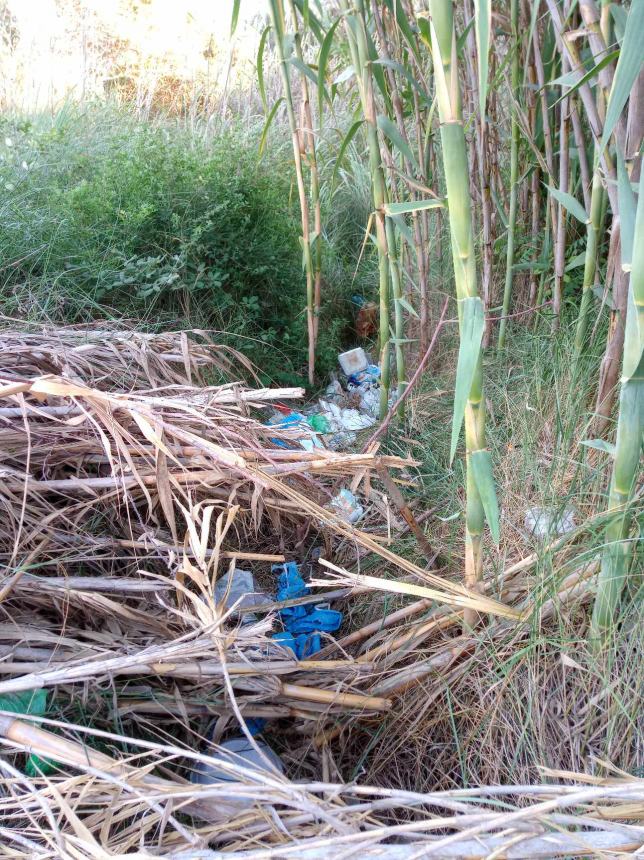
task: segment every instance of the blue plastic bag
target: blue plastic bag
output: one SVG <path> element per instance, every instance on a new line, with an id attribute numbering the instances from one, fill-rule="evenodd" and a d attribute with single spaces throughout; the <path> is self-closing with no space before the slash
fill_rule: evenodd
<path id="1" fill-rule="evenodd" d="M 337 631 L 341 625 L 343 617 L 342 613 L 328 608 L 326 604 L 307 604 L 283 608 L 279 613 L 285 628 L 283 632 L 274 634 L 273 639 L 292 650 L 298 659 L 310 657 L 321 649 L 321 632 L 328 633 Z M 272 571 L 279 574 L 278 578 L 277 601 L 283 601 L 300 598 L 310 594 L 310 590 L 300 575 L 298 566 L 294 561 L 273 566 Z"/>

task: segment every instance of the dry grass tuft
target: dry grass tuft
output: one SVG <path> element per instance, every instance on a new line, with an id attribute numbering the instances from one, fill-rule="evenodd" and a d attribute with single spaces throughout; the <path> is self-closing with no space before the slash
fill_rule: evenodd
<path id="1" fill-rule="evenodd" d="M 303 396 L 298 389 L 250 389 L 244 383 L 204 384 L 211 372 L 231 374 L 238 358 L 183 335 L 143 336 L 117 332 L 79 345 L 76 332 L 64 331 L 51 336 L 8 333 L 0 358 L 1 556 L 6 571 L 0 587 L 0 697 L 37 689 L 49 691 L 47 718 L 0 714 L 2 790 L 0 828 L 7 856 L 25 858 L 120 856 L 216 857 L 234 850 L 247 857 L 320 857 L 339 852 L 372 856 L 548 856 L 631 849 L 644 843 L 644 783 L 630 774 L 610 772 L 604 758 L 638 761 L 637 714 L 610 680 L 641 655 L 641 637 L 632 634 L 614 666 L 601 666 L 579 650 L 560 652 L 550 645 L 550 630 L 566 621 L 583 636 L 584 606 L 592 595 L 593 561 L 579 566 L 574 548 L 578 535 L 568 536 L 555 547 L 556 574 L 544 572 L 543 554 L 529 557 L 486 582 L 485 594 L 473 595 L 444 574 L 391 551 L 391 541 L 404 532 L 394 505 L 378 482 L 384 468 L 404 475 L 416 461 L 378 453 L 346 454 L 279 447 L 295 433 L 264 426 L 262 412 L 272 402 Z M 269 563 L 291 558 L 305 562 L 315 547 L 322 548 L 325 591 L 307 599 L 340 601 L 353 625 L 312 659 L 299 661 L 270 639 L 280 604 L 258 605 L 249 625 L 214 600 L 215 579 L 237 564 L 249 565 L 270 589 Z M 196 762 L 207 762 L 228 731 L 246 731 L 246 719 L 268 717 L 267 737 L 283 756 L 290 779 L 228 763 L 231 783 L 204 786 L 189 781 Z M 325 507 L 342 482 L 361 493 L 369 512 L 358 530 Z M 387 589 L 395 604 L 357 630 L 356 595 Z M 461 633 L 464 608 L 490 616 L 486 630 Z M 43 776 L 24 776 L 25 752 L 54 764 Z M 572 772 L 538 776 L 532 761 L 548 745 L 553 752 L 540 763 Z M 614 744 L 606 749 L 592 732 L 610 724 Z M 368 767 L 371 787 L 352 782 Z M 508 784 L 487 789 L 479 774 Z M 591 755 L 596 779 L 582 776 Z M 544 690 L 552 697 L 542 713 Z"/>

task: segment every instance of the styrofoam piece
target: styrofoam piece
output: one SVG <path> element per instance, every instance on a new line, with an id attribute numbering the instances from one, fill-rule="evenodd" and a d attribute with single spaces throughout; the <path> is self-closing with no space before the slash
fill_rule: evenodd
<path id="1" fill-rule="evenodd" d="M 368 365 L 368 358 L 363 348 L 359 347 L 342 353 L 338 355 L 338 360 L 343 371 L 348 376 L 358 373 L 367 369 Z"/>

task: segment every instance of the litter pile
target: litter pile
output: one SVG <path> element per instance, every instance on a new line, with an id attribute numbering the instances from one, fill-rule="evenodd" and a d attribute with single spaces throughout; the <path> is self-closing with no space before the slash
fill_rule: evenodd
<path id="1" fill-rule="evenodd" d="M 324 750 L 357 720 L 375 729 L 403 695 L 438 672 L 456 679 L 475 655 L 476 639 L 461 632 L 462 609 L 475 609 L 494 618 L 488 636 L 506 635 L 531 608 L 519 568 L 506 570 L 501 597 L 511 606 L 463 587 L 391 551 L 373 487 L 381 481 L 395 509 L 398 491 L 391 473 L 406 474 L 414 461 L 393 456 L 291 447 L 299 431 L 266 423 L 265 411 L 274 404 L 303 397 L 300 389 L 253 389 L 240 382 L 206 385 L 209 375 L 253 370 L 200 335 L 131 336 L 121 330 L 99 333 L 62 330 L 27 336 L 6 332 L 0 359 L 0 557 L 6 571 L 0 585 L 0 733 L 3 794 L 0 798 L 0 836 L 17 857 L 120 855 L 152 846 L 144 856 L 220 857 L 208 847 L 250 852 L 243 856 L 314 856 L 345 844 L 367 855 L 394 837 L 405 858 L 419 850 L 418 837 L 428 844 L 458 835 L 492 797 L 482 788 L 474 800 L 417 795 L 335 784 Z M 536 806 L 515 831 L 511 811 L 481 810 L 477 843 L 496 851 L 501 838 L 540 839 L 549 811 Z M 343 610 L 358 593 L 382 590 L 416 597 L 357 630 L 343 630 Z M 603 828 L 589 804 L 644 799 L 641 785 L 590 790 L 574 802 L 609 847 L 627 845 L 624 828 Z M 280 771 L 310 761 L 310 782 L 291 783 Z M 414 807 L 419 815 L 409 833 L 391 822 Z M 566 806 L 572 793 L 541 786 L 539 799 L 555 796 Z M 573 596 L 587 574 L 576 570 L 563 584 Z M 556 822 L 559 844 L 570 845 L 570 831 Z M 268 740 L 279 735 L 285 739 L 277 757 Z M 437 634 L 439 644 L 429 653 L 419 647 Z"/>
<path id="2" fill-rule="evenodd" d="M 301 413 L 279 404 L 269 422 L 273 426 L 294 430 L 293 441 L 306 450 L 311 451 L 318 447 L 334 450 L 346 450 L 356 443 L 358 433 L 373 426 L 376 422 L 380 407 L 380 368 L 372 363 L 363 348 L 356 348 L 338 355 L 339 363 L 343 373 L 343 383 L 334 375 L 325 392 L 325 396 Z M 389 402 L 390 407 L 394 401 L 393 395 Z"/>

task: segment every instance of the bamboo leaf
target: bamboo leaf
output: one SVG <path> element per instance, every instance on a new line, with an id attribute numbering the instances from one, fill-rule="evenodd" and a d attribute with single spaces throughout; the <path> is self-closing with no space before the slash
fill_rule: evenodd
<path id="1" fill-rule="evenodd" d="M 431 104 L 431 99 L 427 93 L 409 71 L 404 66 L 397 62 L 389 59 L 381 59 L 374 61 L 374 65 L 379 65 L 391 68 L 405 78 L 409 84 L 421 97 L 427 105 Z"/>
<path id="2" fill-rule="evenodd" d="M 565 267 L 565 271 L 567 272 L 579 267 L 584 266 L 586 261 L 586 250 L 574 256 L 574 257 L 569 260 Z"/>
<path id="3" fill-rule="evenodd" d="M 232 10 L 231 23 L 230 36 L 232 37 L 235 32 L 237 27 L 240 9 L 241 0 L 233 0 L 233 6 Z"/>
<path id="4" fill-rule="evenodd" d="M 457 366 L 455 388 L 450 455 L 450 463 L 453 461 L 464 416 L 466 406 L 479 356 L 484 326 L 484 314 L 483 303 L 479 297 L 468 297 L 462 300 L 462 313 L 460 342 Z"/>
<path id="5" fill-rule="evenodd" d="M 263 128 L 260 140 L 259 151 L 260 156 L 262 155 L 266 145 L 268 132 L 275 115 L 280 105 L 285 100 L 281 96 L 275 103 L 267 117 Z"/>
<path id="6" fill-rule="evenodd" d="M 632 261 L 636 214 L 636 202 L 621 152 L 617 152 L 617 179 L 620 222 L 621 258 L 622 269 L 630 270 Z"/>
<path id="7" fill-rule="evenodd" d="M 373 41 L 372 35 L 367 27 L 364 34 L 367 44 L 369 63 L 373 77 L 384 101 L 385 112 L 392 113 L 391 99 L 388 87 L 386 82 L 383 68 L 377 62 L 379 58 L 378 52 Z"/>
<path id="8" fill-rule="evenodd" d="M 623 41 L 608 101 L 601 145 L 601 149 L 605 147 L 616 125 L 643 63 L 642 38 L 644 31 L 644 0 L 632 0 L 626 23 Z"/>
<path id="9" fill-rule="evenodd" d="M 496 209 L 505 230 L 507 230 L 508 226 L 508 218 L 506 213 L 495 189 L 491 188 L 491 194 L 492 198 L 495 204 Z"/>
<path id="10" fill-rule="evenodd" d="M 377 119 L 378 127 L 385 135 L 394 146 L 415 169 L 418 170 L 417 164 L 411 149 L 402 136 L 397 126 L 387 117 L 383 115 L 379 115 Z"/>
<path id="11" fill-rule="evenodd" d="M 513 264 L 512 268 L 513 272 L 528 271 L 537 271 L 539 272 L 548 270 L 550 267 L 550 263 L 539 260 L 532 261 Z"/>
<path id="12" fill-rule="evenodd" d="M 614 444 L 602 439 L 587 439 L 580 442 L 581 445 L 607 453 L 611 456 L 614 456 L 615 452 L 615 446 Z"/>
<path id="13" fill-rule="evenodd" d="M 422 41 L 431 52 L 431 33 L 428 19 L 424 16 L 420 15 L 417 20 L 420 37 Z"/>
<path id="14" fill-rule="evenodd" d="M 474 0 L 476 41 L 478 58 L 479 92 L 479 105 L 481 121 L 485 123 L 485 116 L 488 82 L 488 68 L 491 22 L 491 0 Z"/>
<path id="15" fill-rule="evenodd" d="M 394 300 L 397 302 L 411 315 L 417 319 L 419 319 L 419 315 L 413 307 L 403 296 L 399 296 Z"/>
<path id="16" fill-rule="evenodd" d="M 350 65 L 345 69 L 334 79 L 333 84 L 337 86 L 351 79 L 355 74 L 354 68 Z"/>
<path id="17" fill-rule="evenodd" d="M 289 61 L 291 65 L 295 67 L 300 73 L 308 78 L 317 89 L 318 86 L 318 77 L 308 65 L 304 63 L 297 57 L 292 57 Z"/>
<path id="18" fill-rule="evenodd" d="M 325 95 L 325 87 L 327 67 L 330 54 L 333 43 L 334 34 L 341 19 L 338 18 L 327 32 L 321 46 L 318 58 L 318 112 L 320 125 L 322 123 L 323 111 L 323 106 Z"/>
<path id="19" fill-rule="evenodd" d="M 620 52 L 616 50 L 605 55 L 593 68 L 582 75 L 579 70 L 569 72 L 550 82 L 546 85 L 554 86 L 557 85 L 570 88 L 558 99 L 557 99 L 551 107 L 554 108 L 563 99 L 569 96 L 594 77 L 596 77 L 601 70 L 618 58 Z"/>
<path id="20" fill-rule="evenodd" d="M 461 58 L 467 37 L 470 31 L 474 25 L 474 19 L 470 19 L 456 41 L 457 56 Z"/>
<path id="21" fill-rule="evenodd" d="M 265 114 L 268 110 L 263 68 L 263 60 L 266 42 L 270 31 L 270 25 L 267 25 L 263 31 L 260 40 L 258 48 L 256 65 L 259 91 Z"/>
<path id="22" fill-rule="evenodd" d="M 479 494 L 485 515 L 494 543 L 498 546 L 500 538 L 500 521 L 498 504 L 494 482 L 491 456 L 488 450 L 481 449 L 470 453 L 470 463 L 476 487 Z"/>
<path id="23" fill-rule="evenodd" d="M 593 293 L 599 301 L 606 305 L 611 310 L 616 310 L 616 306 L 613 299 L 612 291 L 604 288 L 598 285 L 593 285 L 591 289 Z"/>
<path id="24" fill-rule="evenodd" d="M 610 11 L 613 18 L 615 33 L 618 43 L 621 45 L 623 41 L 626 25 L 627 17 L 627 13 L 623 6 L 614 3 L 610 3 Z"/>
<path id="25" fill-rule="evenodd" d="M 396 227 L 411 249 L 415 248 L 414 238 L 403 216 L 401 215 L 390 216 Z"/>
<path id="26" fill-rule="evenodd" d="M 358 120 L 352 125 L 344 138 L 337 156 L 332 178 L 332 188 L 335 184 L 337 172 L 341 165 L 346 151 L 356 134 L 363 124 L 364 120 Z"/>
<path id="27" fill-rule="evenodd" d="M 436 208 L 443 208 L 443 200 L 439 198 L 431 198 L 424 200 L 410 201 L 402 203 L 388 203 L 384 204 L 385 214 L 391 217 L 405 214 L 420 211 Z"/>
<path id="28" fill-rule="evenodd" d="M 642 426 L 641 422 L 644 411 L 644 399 L 641 394 L 644 380 L 642 378 L 642 361 L 644 354 L 644 173 L 640 178 L 638 201 L 632 235 L 632 245 L 631 272 L 627 302 L 627 309 L 625 325 L 623 368 L 622 372 L 623 388 L 627 385 L 636 385 L 635 398 L 640 400 L 640 422 L 638 431 L 641 439 Z M 636 381 L 637 374 L 641 377 Z M 620 405 L 620 415 L 623 407 Z"/>
<path id="29" fill-rule="evenodd" d="M 419 52 L 417 41 L 414 36 L 414 32 L 405 12 L 403 5 L 399 0 L 385 0 L 385 2 L 393 14 L 395 14 L 398 27 L 405 39 L 409 48 L 414 55 L 418 63 L 422 65 L 422 58 Z"/>
<path id="30" fill-rule="evenodd" d="M 318 17 L 310 10 L 308 0 L 294 0 L 295 4 L 302 16 L 306 26 L 311 30 L 319 43 L 323 42 L 323 27 Z"/>
<path id="31" fill-rule="evenodd" d="M 566 210 L 583 224 L 590 223 L 585 209 L 579 201 L 569 193 L 563 192 L 551 186 L 546 186 L 549 192 L 560 204 Z"/>

